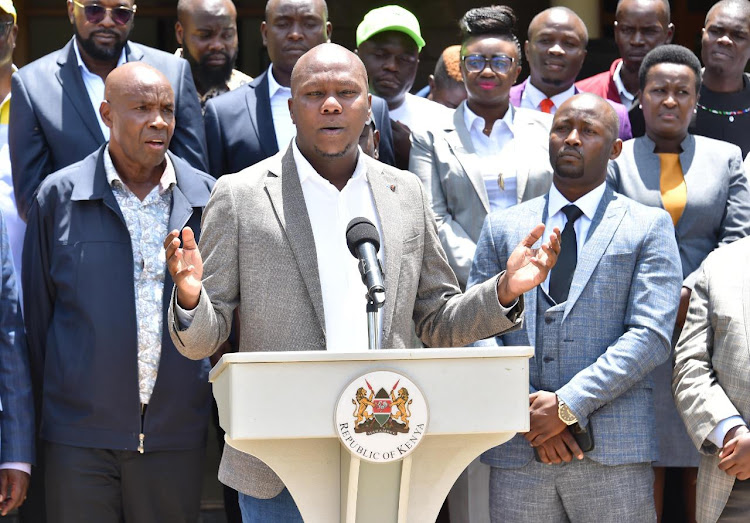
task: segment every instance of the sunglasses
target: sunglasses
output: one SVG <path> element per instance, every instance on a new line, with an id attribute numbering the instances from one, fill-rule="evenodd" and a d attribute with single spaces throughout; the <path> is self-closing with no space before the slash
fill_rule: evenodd
<path id="1" fill-rule="evenodd" d="M 504 55 L 496 55 L 489 57 L 477 54 L 472 54 L 470 55 L 462 56 L 461 59 L 467 71 L 471 73 L 479 73 L 483 71 L 489 62 L 492 71 L 499 74 L 507 74 L 514 62 L 514 58 Z"/>
<path id="2" fill-rule="evenodd" d="M 96 4 L 85 5 L 75 0 L 72 1 L 74 5 L 83 9 L 86 20 L 92 24 L 98 24 L 102 22 L 108 13 L 115 24 L 120 25 L 125 25 L 131 21 L 136 11 L 136 4 L 131 8 L 121 6 L 113 8 L 106 8 L 100 5 Z"/>

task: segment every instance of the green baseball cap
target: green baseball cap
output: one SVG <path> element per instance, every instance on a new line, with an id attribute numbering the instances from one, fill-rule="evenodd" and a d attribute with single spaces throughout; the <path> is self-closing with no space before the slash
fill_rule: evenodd
<path id="1" fill-rule="evenodd" d="M 356 33 L 356 42 L 358 47 L 363 42 L 369 39 L 376 34 L 387 31 L 398 31 L 406 34 L 412 38 L 417 45 L 419 52 L 425 46 L 425 42 L 421 35 L 419 22 L 415 16 L 409 11 L 397 5 L 389 5 L 374 9 L 367 13 L 357 28 Z"/>
<path id="2" fill-rule="evenodd" d="M 6 13 L 12 15 L 15 24 L 17 16 L 15 7 L 12 0 L 0 0 L 0 9 Z"/>

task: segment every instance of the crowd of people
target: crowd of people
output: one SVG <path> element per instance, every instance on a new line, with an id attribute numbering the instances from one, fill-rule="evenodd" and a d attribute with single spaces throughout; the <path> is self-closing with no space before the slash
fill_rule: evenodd
<path id="1" fill-rule="evenodd" d="M 502 5 L 472 8 L 458 22 L 460 40 L 443 51 L 425 89 L 413 94 L 420 54 L 426 44 L 417 17 L 401 6 L 389 5 L 368 11 L 356 28 L 356 50 L 335 45 L 326 0 L 268 0 L 260 30 L 271 64 L 253 78 L 235 68 L 238 50 L 237 11 L 231 0 L 178 0 L 175 38 L 181 47 L 173 54 L 129 41 L 137 9 L 133 0 L 67 0 L 73 36 L 64 47 L 17 70 L 12 60 L 18 29 L 13 0 L 0 0 L 0 432 L 0 514 L 19 508 L 22 522 L 197 522 L 209 423 L 215 424 L 223 454 L 219 470 L 228 522 L 301 522 L 301 515 L 284 483 L 261 461 L 224 444 L 207 377 L 211 365 L 227 352 L 301 350 L 366 351 L 368 331 L 360 273 L 345 241 L 349 220 L 365 216 L 377 228 L 387 297 L 378 326 L 380 348 L 530 345 L 529 431 L 483 454 L 467 469 L 448 495 L 451 522 L 647 522 L 664 520 L 743 522 L 750 519 L 750 279 L 741 266 L 750 259 L 750 77 L 744 71 L 750 56 L 750 2 L 720 0 L 706 12 L 699 57 L 671 41 L 674 32 L 668 0 L 618 0 L 613 31 L 620 56 L 605 72 L 579 80 L 590 37 L 581 16 L 564 6 L 536 13 L 521 44 L 512 8 Z M 667 487 L 680 492 L 678 503 L 664 504 Z M 523 60 L 530 74 L 520 81 Z"/>

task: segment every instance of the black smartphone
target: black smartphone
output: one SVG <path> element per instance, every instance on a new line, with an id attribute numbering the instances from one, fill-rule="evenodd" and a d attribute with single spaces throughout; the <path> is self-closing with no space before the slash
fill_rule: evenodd
<path id="1" fill-rule="evenodd" d="M 569 428 L 577 443 L 583 452 L 588 452 L 594 449 L 594 438 L 591 423 L 588 424 L 587 427 L 581 427 L 579 423 L 575 423 L 569 427 Z"/>

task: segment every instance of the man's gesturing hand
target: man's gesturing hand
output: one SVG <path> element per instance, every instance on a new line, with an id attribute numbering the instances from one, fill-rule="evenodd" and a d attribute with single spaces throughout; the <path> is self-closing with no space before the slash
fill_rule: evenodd
<path id="1" fill-rule="evenodd" d="M 203 264 L 194 233 L 190 227 L 185 227 L 182 231 L 182 247 L 180 247 L 179 231 L 175 230 L 170 232 L 164 242 L 164 246 L 166 253 L 167 267 L 177 288 L 177 302 L 183 309 L 192 310 L 197 306 L 200 296 L 202 281 Z"/>
<path id="2" fill-rule="evenodd" d="M 545 281 L 549 272 L 555 264 L 560 251 L 560 228 L 554 228 L 548 242 L 542 244 L 540 249 L 531 248 L 543 235 L 545 228 L 544 224 L 538 224 L 530 233 L 512 252 L 506 264 L 506 271 L 498 281 L 498 299 L 503 306 L 509 306 L 520 296 Z"/>

